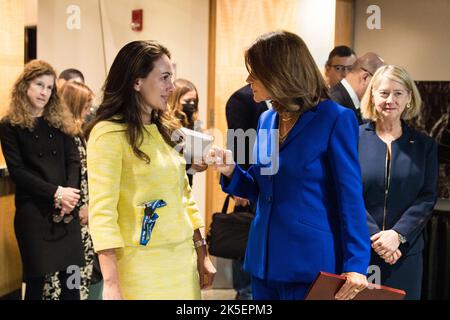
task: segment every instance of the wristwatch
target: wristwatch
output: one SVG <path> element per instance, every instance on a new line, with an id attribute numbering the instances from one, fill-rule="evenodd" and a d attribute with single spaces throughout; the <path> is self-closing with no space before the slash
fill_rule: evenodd
<path id="1" fill-rule="evenodd" d="M 406 237 L 399 233 L 398 232 L 398 237 L 401 244 L 403 244 L 407 242 Z"/>

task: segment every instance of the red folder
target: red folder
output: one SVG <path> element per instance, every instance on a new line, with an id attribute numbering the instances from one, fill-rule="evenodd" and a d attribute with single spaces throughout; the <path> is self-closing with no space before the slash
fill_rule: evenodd
<path id="1" fill-rule="evenodd" d="M 338 275 L 324 272 L 319 272 L 319 273 L 310 288 L 305 300 L 335 300 L 334 296 L 339 290 L 346 280 L 345 276 Z M 406 295 L 405 291 L 375 284 L 370 284 L 367 288 L 360 292 L 355 296 L 354 300 L 402 300 Z"/>

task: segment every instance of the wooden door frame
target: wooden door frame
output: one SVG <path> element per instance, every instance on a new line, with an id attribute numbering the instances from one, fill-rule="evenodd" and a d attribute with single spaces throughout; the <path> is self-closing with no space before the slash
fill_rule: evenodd
<path id="1" fill-rule="evenodd" d="M 214 128 L 215 124 L 215 87 L 216 81 L 215 77 L 216 71 L 216 38 L 217 16 L 217 0 L 209 0 L 209 15 L 208 56 L 208 74 L 207 97 L 207 128 Z M 210 225 L 213 208 L 214 194 L 214 190 L 212 186 L 214 183 L 214 177 L 217 173 L 211 169 L 206 172 L 206 185 L 205 224 L 207 228 Z"/>

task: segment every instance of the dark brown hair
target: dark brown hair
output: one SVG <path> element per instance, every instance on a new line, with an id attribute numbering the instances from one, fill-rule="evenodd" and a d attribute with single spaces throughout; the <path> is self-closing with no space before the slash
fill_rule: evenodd
<path id="1" fill-rule="evenodd" d="M 87 127 L 85 134 L 86 138 L 89 138 L 89 134 L 94 126 L 101 121 L 110 121 L 127 125 L 126 134 L 133 151 L 137 157 L 149 163 L 150 159 L 148 155 L 141 151 L 139 148 L 143 141 L 145 127 L 142 119 L 141 110 L 142 99 L 139 92 L 133 89 L 136 79 L 141 78 L 146 78 L 149 73 L 153 70 L 155 62 L 164 55 L 170 58 L 170 53 L 168 49 L 155 41 L 132 41 L 124 46 L 117 55 L 110 69 L 103 88 L 103 99 L 97 111 L 94 119 Z M 173 117 L 169 111 L 153 110 L 151 116 L 151 120 L 157 127 L 166 143 L 173 147 L 179 142 L 177 141 L 172 141 L 171 137 L 173 132 L 181 127 L 178 120 Z"/>
<path id="2" fill-rule="evenodd" d="M 356 57 L 356 53 L 349 47 L 344 45 L 340 45 L 333 48 L 331 52 L 329 54 L 328 59 L 326 63 L 326 65 L 330 66 L 331 64 L 332 59 L 337 56 L 338 57 L 349 57 L 353 55 Z"/>
<path id="3" fill-rule="evenodd" d="M 274 108 L 277 111 L 302 112 L 311 108 L 318 104 L 321 100 L 329 98 L 326 85 L 320 72 L 304 41 L 296 34 L 285 31 L 277 31 L 268 33 L 260 36 L 250 48 L 245 53 L 245 61 L 248 72 L 252 77 L 261 81 L 271 96 Z"/>

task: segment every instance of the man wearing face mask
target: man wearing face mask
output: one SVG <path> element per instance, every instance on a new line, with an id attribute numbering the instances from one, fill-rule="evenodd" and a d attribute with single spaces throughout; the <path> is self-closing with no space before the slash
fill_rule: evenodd
<path id="1" fill-rule="evenodd" d="M 198 104 L 199 102 L 197 89 L 191 81 L 179 78 L 174 81 L 175 89 L 168 99 L 168 103 L 174 116 L 179 119 L 183 127 L 197 131 L 201 131 L 201 122 L 198 118 Z M 193 174 L 196 172 L 201 172 L 207 169 L 207 164 L 194 164 L 187 164 L 186 169 L 190 185 L 192 186 L 193 180 Z"/>

